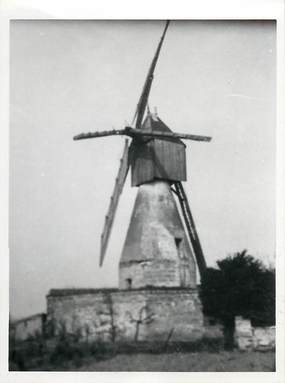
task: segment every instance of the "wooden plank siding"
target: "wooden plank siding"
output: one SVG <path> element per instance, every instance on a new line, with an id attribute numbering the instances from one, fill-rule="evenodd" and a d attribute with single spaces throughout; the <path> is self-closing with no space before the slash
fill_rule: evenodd
<path id="1" fill-rule="evenodd" d="M 185 147 L 179 143 L 174 142 L 167 140 L 160 140 L 156 139 L 154 142 L 154 159 L 155 177 L 161 179 L 165 179 L 173 181 L 186 181 L 186 168 Z"/>
<path id="2" fill-rule="evenodd" d="M 131 162 L 132 186 L 137 186 L 143 183 L 149 182 L 154 179 L 154 174 L 153 151 L 153 139 L 147 143 L 143 144 L 137 144 L 133 145 L 132 149 Z"/>
<path id="3" fill-rule="evenodd" d="M 152 181 L 156 179 L 160 179 L 172 181 L 186 181 L 186 157 L 184 144 L 178 142 L 174 142 L 170 140 L 153 139 L 147 143 L 141 144 L 137 144 L 133 146 L 132 160 L 131 164 L 132 170 L 132 186 L 137 186 L 144 183 Z"/>

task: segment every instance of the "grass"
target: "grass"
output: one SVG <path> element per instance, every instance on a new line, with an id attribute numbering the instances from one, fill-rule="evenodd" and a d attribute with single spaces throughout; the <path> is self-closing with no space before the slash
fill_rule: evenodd
<path id="1" fill-rule="evenodd" d="M 91 360 L 87 360 L 75 371 L 177 371 L 184 371 L 201 372 L 214 371 L 218 372 L 271 371 L 275 370 L 274 364 L 275 356 L 274 352 L 268 352 L 264 353 L 258 352 L 254 352 L 224 351 L 216 353 L 212 353 L 205 351 L 200 352 L 184 353 L 169 353 L 153 355 L 153 354 L 140 354 L 131 355 L 121 354 L 117 355 L 111 359 L 103 361 L 95 362 Z"/>
<path id="2" fill-rule="evenodd" d="M 198 372 L 215 371 L 223 372 L 240 371 L 275 371 L 275 355 L 274 351 L 261 352 L 253 351 L 242 352 L 237 350 L 225 351 L 222 344 L 208 339 L 204 339 L 198 343 L 170 344 L 166 347 L 162 344 L 151 345 L 146 343 L 133 343 L 128 345 L 78 342 L 76 337 L 63 336 L 57 339 L 46 340 L 42 338 L 36 338 L 19 344 L 15 347 L 10 347 L 10 370 L 25 371 L 174 371 L 194 371 Z"/>

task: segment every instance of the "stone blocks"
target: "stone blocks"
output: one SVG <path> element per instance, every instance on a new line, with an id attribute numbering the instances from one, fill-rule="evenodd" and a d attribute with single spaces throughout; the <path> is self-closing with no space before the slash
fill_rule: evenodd
<path id="1" fill-rule="evenodd" d="M 54 323 L 56 334 L 63 325 L 67 332 L 75 333 L 79 331 L 82 336 L 105 341 L 120 341 L 124 342 L 141 341 L 164 341 L 168 340 L 180 342 L 193 341 L 203 337 L 203 318 L 201 306 L 197 290 L 177 288 L 169 289 L 150 288 L 152 289 L 120 290 L 115 289 L 87 290 L 52 290 L 47 298 L 48 304 L 47 314 L 49 323 Z"/>

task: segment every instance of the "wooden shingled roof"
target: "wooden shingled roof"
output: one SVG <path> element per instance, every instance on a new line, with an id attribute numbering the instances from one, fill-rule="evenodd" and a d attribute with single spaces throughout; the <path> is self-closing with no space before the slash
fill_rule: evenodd
<path id="1" fill-rule="evenodd" d="M 145 119 L 141 129 L 143 130 L 156 132 L 157 131 L 165 132 L 169 133 L 170 131 L 172 134 L 172 131 L 156 114 L 148 113 Z M 175 137 L 171 138 L 155 138 L 155 139 L 171 141 L 183 145 L 184 147 L 186 146 L 184 142 L 180 139 Z"/>

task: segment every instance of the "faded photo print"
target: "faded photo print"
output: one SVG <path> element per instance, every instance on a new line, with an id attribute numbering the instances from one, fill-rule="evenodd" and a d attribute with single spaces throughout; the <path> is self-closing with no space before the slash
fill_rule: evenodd
<path id="1" fill-rule="evenodd" d="M 276 22 L 271 20 L 24 20 L 10 20 L 10 134 L 9 235 L 10 281 L 9 334 L 9 371 L 164 371 L 210 372 L 275 371 L 275 285 L 276 103 Z"/>

